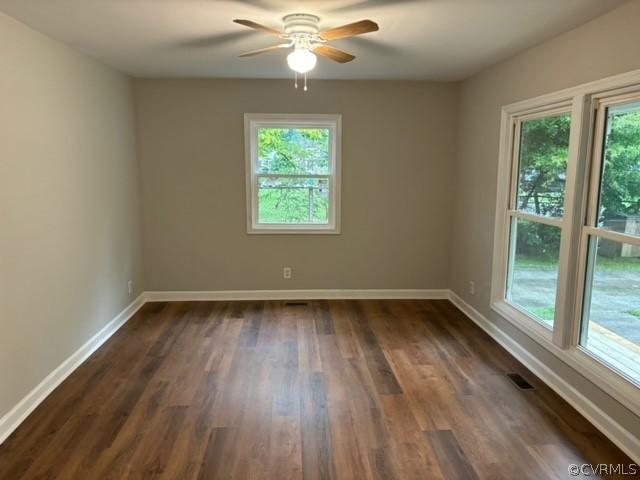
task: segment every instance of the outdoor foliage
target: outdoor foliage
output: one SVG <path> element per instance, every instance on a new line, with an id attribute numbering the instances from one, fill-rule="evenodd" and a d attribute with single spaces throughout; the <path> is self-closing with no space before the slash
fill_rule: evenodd
<path id="1" fill-rule="evenodd" d="M 523 124 L 521 137 L 518 200 L 518 209 L 534 214 L 557 217 L 563 214 L 564 195 L 570 126 L 570 115 L 562 115 L 529 121 Z M 600 222 L 613 228 L 623 230 L 627 215 L 640 215 L 640 106 L 633 109 L 625 107 L 624 111 L 613 109 L 609 112 L 601 196 Z M 551 228 L 539 223 L 527 222 L 518 227 L 518 245 L 521 253 L 539 256 L 557 257 L 560 233 L 559 228 Z"/>
<path id="2" fill-rule="evenodd" d="M 329 162 L 329 129 L 302 129 L 260 128 L 258 134 L 258 172 L 268 174 L 328 174 Z"/>
<path id="3" fill-rule="evenodd" d="M 560 239 L 560 228 L 536 222 L 517 219 L 517 229 L 516 258 L 520 258 L 524 257 L 536 259 L 537 258 L 556 263 L 559 257 Z"/>
<path id="4" fill-rule="evenodd" d="M 261 128 L 258 133 L 259 219 L 260 223 L 326 223 L 328 219 L 328 178 L 306 177 L 303 175 L 329 175 L 329 130 L 320 128 L 297 129 Z M 267 173 L 270 177 L 259 177 Z"/>
<path id="5" fill-rule="evenodd" d="M 519 181 L 517 201 L 519 209 L 533 214 L 557 217 L 563 214 L 564 196 L 571 120 L 569 115 L 563 115 L 523 122 L 520 149 Z M 560 229 L 535 222 L 519 222 L 517 231 L 518 239 L 517 244 L 521 254 L 551 257 L 557 257 L 560 240 Z"/>
<path id="6" fill-rule="evenodd" d="M 563 212 L 564 194 L 566 175 L 571 120 L 569 114 L 524 122 L 522 126 L 522 134 L 520 148 L 520 160 L 518 198 L 518 209 L 539 215 L 552 216 L 561 216 Z"/>
<path id="7" fill-rule="evenodd" d="M 618 113 L 613 109 L 609 115 L 609 131 L 606 142 L 605 159 L 601 197 L 601 221 L 611 220 L 630 215 L 640 215 L 640 105 L 634 111 Z"/>
<path id="8" fill-rule="evenodd" d="M 328 183 L 327 179 L 307 178 L 280 178 L 276 179 L 266 178 L 259 180 L 259 219 L 261 223 L 328 223 Z"/>

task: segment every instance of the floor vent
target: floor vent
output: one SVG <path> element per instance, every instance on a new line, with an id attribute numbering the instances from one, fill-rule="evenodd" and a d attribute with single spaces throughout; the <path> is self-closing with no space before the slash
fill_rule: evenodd
<path id="1" fill-rule="evenodd" d="M 306 302 L 285 302 L 285 306 L 306 306 L 309 304 Z"/>
<path id="2" fill-rule="evenodd" d="M 518 388 L 523 389 L 533 389 L 534 387 L 525 380 L 520 374 L 514 373 L 509 373 L 511 374 L 507 374 L 507 375 Z"/>

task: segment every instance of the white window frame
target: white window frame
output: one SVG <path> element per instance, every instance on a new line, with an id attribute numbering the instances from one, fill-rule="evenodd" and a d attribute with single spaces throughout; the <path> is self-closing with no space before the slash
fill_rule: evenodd
<path id="1" fill-rule="evenodd" d="M 341 146 L 341 115 L 337 114 L 264 114 L 246 113 L 244 117 L 246 189 L 247 221 L 247 233 L 252 234 L 340 234 Z M 329 186 L 329 207 L 327 224 L 272 224 L 258 223 L 258 177 L 267 175 L 258 174 L 257 135 L 258 129 L 263 127 L 282 128 L 329 128 L 329 175 L 297 175 L 301 177 L 316 177 L 327 178 Z M 277 177 L 296 177 L 296 175 L 277 175 Z"/>
<path id="2" fill-rule="evenodd" d="M 607 109 L 612 106 L 627 103 L 631 101 L 640 102 L 640 84 L 629 93 L 627 89 L 615 90 L 592 96 L 591 109 L 594 113 L 593 132 L 594 130 L 593 145 L 590 154 L 590 173 L 585 181 L 589 184 L 585 202 L 583 220 L 580 233 L 578 255 L 579 260 L 578 281 L 576 299 L 576 320 L 573 324 L 571 334 L 577 349 L 582 353 L 606 365 L 621 376 L 625 376 L 624 372 L 619 372 L 614 366 L 610 366 L 602 359 L 588 349 L 581 345 L 582 321 L 584 310 L 585 299 L 592 287 L 588 277 L 588 266 L 591 262 L 589 243 L 590 238 L 596 238 L 610 240 L 616 242 L 640 246 L 640 237 L 608 230 L 598 226 L 601 178 L 603 170 L 605 127 L 607 119 Z"/>
<path id="3" fill-rule="evenodd" d="M 623 74 L 502 107 L 495 222 L 493 262 L 490 303 L 492 309 L 546 349 L 636 414 L 640 416 L 640 387 L 580 345 L 580 332 L 588 250 L 587 239 L 596 232 L 598 236 L 636 245 L 639 239 L 627 235 L 595 229 L 593 222 L 598 201 L 600 156 L 602 131 L 596 122 L 599 108 L 619 100 L 631 92 L 640 92 L 640 70 Z M 518 141 L 516 127 L 519 120 L 540 116 L 549 116 L 559 108 L 570 108 L 572 117 L 565 193 L 564 216 L 560 223 L 561 235 L 555 320 L 553 330 L 548 329 L 532 316 L 506 299 L 507 272 L 509 251 L 509 221 L 513 214 L 509 209 L 514 180 L 514 144 Z M 526 217 L 521 211 L 517 216 Z"/>
<path id="4" fill-rule="evenodd" d="M 572 199 L 575 188 L 577 146 L 578 136 L 574 133 L 576 127 L 573 114 L 573 104 L 569 97 L 533 105 L 508 106 L 503 109 L 501 151 L 500 155 L 498 201 L 496 214 L 494 256 L 494 275 L 491 294 L 492 308 L 511 320 L 528 333 L 546 342 L 562 343 L 557 321 L 563 317 L 567 307 L 562 300 L 567 295 L 563 288 L 569 266 L 563 253 L 568 247 L 566 243 L 569 236 L 565 233 L 571 224 Z M 565 187 L 564 213 L 562 218 L 544 217 L 517 210 L 515 203 L 516 199 L 519 175 L 519 151 L 521 124 L 526 121 L 555 116 L 570 112 L 572 116 Z M 560 229 L 561 235 L 554 328 L 549 328 L 524 309 L 506 298 L 511 237 L 513 221 L 518 219 L 527 220 L 552 226 Z"/>

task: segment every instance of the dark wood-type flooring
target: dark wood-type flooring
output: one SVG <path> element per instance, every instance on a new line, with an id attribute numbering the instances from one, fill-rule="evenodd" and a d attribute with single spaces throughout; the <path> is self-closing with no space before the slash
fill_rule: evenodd
<path id="1" fill-rule="evenodd" d="M 300 305 L 277 302 L 196 302 L 148 303 L 38 407 L 0 448 L 0 479 L 226 479 L 522 479 L 571 478 L 566 470 L 570 463 L 631 463 L 624 455 L 566 403 L 534 377 L 448 301 L 312 301 Z M 536 389 L 520 391 L 506 374 L 520 372 Z"/>

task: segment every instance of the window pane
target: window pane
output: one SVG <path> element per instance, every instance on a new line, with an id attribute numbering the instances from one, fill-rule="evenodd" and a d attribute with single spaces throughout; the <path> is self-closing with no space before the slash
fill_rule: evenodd
<path id="1" fill-rule="evenodd" d="M 603 228 L 633 235 L 640 236 L 640 101 L 632 104 L 610 107 L 607 112 L 607 119 L 601 190 L 600 195 L 599 226 Z"/>
<path id="2" fill-rule="evenodd" d="M 640 384 L 640 247 L 620 243 L 591 236 L 590 245 L 589 277 L 585 291 L 581 344 L 609 364 Z"/>
<path id="3" fill-rule="evenodd" d="M 329 184 L 327 178 L 270 178 L 258 177 L 258 223 L 287 224 L 328 224 Z"/>
<path id="4" fill-rule="evenodd" d="M 510 260 L 507 293 L 507 298 L 534 316 L 547 326 L 551 327 L 554 323 L 560 241 L 560 228 L 539 223 L 514 218 L 512 222 L 512 244 L 510 248 Z"/>
<path id="5" fill-rule="evenodd" d="M 544 216 L 559 217 L 563 215 L 566 174 L 569 145 L 571 115 L 568 113 L 560 115 L 527 121 L 523 121 L 521 130 L 517 201 L 516 209 L 530 213 Z"/>
<path id="6" fill-rule="evenodd" d="M 258 128 L 258 173 L 267 174 L 329 174 L 329 128 Z"/>

